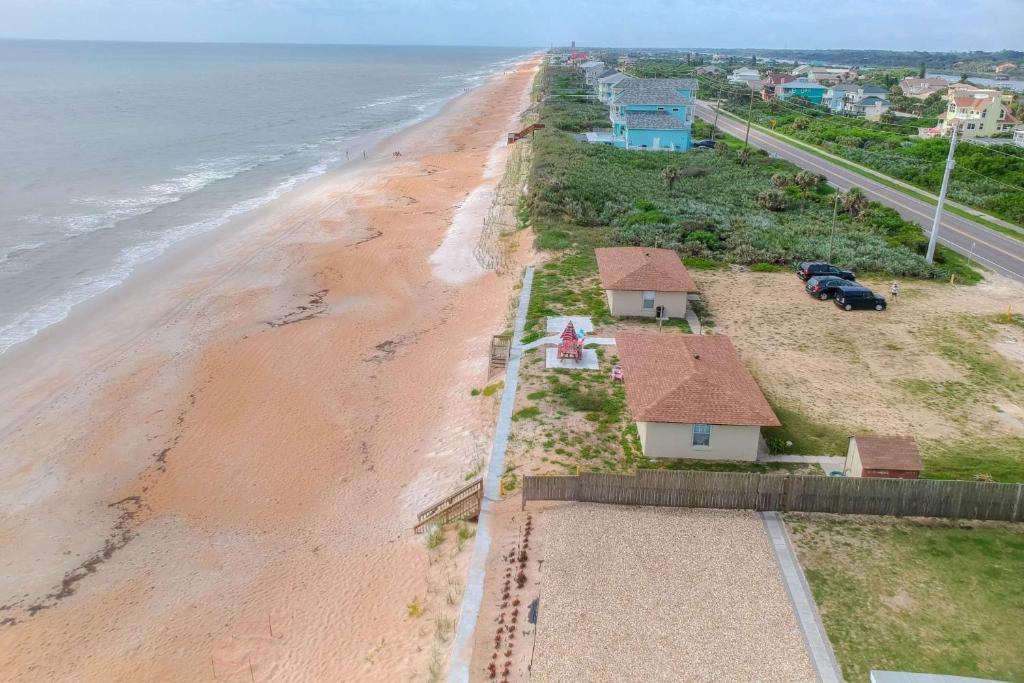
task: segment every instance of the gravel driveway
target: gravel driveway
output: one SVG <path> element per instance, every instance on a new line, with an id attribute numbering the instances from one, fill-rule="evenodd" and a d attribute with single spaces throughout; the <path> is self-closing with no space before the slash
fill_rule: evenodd
<path id="1" fill-rule="evenodd" d="M 543 583 L 531 680 L 543 682 L 584 681 L 659 681 L 786 682 L 815 681 L 815 676 L 760 518 L 753 512 L 619 506 L 577 503 L 562 507 L 548 518 Z"/>

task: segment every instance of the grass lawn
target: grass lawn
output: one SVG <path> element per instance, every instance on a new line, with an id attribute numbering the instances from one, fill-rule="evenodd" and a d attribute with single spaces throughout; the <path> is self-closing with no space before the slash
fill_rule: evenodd
<path id="1" fill-rule="evenodd" d="M 887 518 L 872 520 L 791 514 L 786 518 L 832 645 L 847 681 L 867 681 L 870 669 L 926 672 L 1014 681 L 1024 680 L 1024 537 L 1024 525 L 979 525 L 898 521 Z"/>
<path id="2" fill-rule="evenodd" d="M 851 430 L 817 421 L 795 410 L 785 406 L 776 400 L 769 399 L 770 405 L 783 426 L 763 429 L 763 434 L 770 452 L 807 455 L 845 455 L 848 447 L 848 440 Z"/>

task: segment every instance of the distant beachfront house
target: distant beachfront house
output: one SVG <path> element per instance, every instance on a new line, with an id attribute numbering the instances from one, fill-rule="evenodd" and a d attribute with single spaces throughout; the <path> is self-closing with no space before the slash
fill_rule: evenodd
<path id="1" fill-rule="evenodd" d="M 596 93 L 600 93 L 600 87 L 601 79 L 612 76 L 619 73 L 616 69 L 604 67 L 606 68 L 598 71 L 595 75 L 592 85 Z"/>
<path id="2" fill-rule="evenodd" d="M 820 105 L 827 89 L 824 85 L 803 79 L 798 79 L 790 82 L 781 84 L 776 87 L 776 96 L 778 100 L 783 101 L 796 97 L 802 98 L 810 102 L 814 105 Z"/>
<path id="3" fill-rule="evenodd" d="M 760 75 L 757 69 L 742 67 L 734 70 L 728 77 L 728 82 L 736 84 L 737 83 L 741 83 L 760 80 Z"/>
<path id="4" fill-rule="evenodd" d="M 762 100 L 767 101 L 773 101 L 776 97 L 777 87 L 782 84 L 794 81 L 797 78 L 789 74 L 784 74 L 770 73 L 765 77 L 761 83 L 761 89 L 760 89 Z"/>
<path id="5" fill-rule="evenodd" d="M 931 77 L 929 78 L 905 78 L 900 83 L 900 87 L 904 96 L 923 100 L 936 92 L 948 87 L 949 83 L 945 79 L 939 78 Z"/>
<path id="6" fill-rule="evenodd" d="M 691 148 L 691 131 L 697 84 L 695 79 L 633 79 L 619 82 L 620 88 L 613 88 L 613 96 L 610 103 L 610 117 L 613 128 L 611 144 L 628 149 L 685 151 Z"/>
<path id="7" fill-rule="evenodd" d="M 960 134 L 965 138 L 986 137 L 1001 133 L 1011 132 L 1021 122 L 1009 111 L 1009 105 L 1013 99 L 1013 95 L 1005 94 L 999 90 L 979 88 L 968 84 L 952 84 L 944 98 L 947 103 L 947 111 L 940 114 L 937 126 L 938 134 L 948 135 L 954 125 L 959 126 Z"/>
<path id="8" fill-rule="evenodd" d="M 717 67 L 713 66 L 700 66 L 696 68 L 695 73 L 696 75 L 713 76 L 721 73 L 721 69 Z"/>
<path id="9" fill-rule="evenodd" d="M 674 250 L 639 247 L 595 248 L 601 285 L 605 291 L 611 316 L 626 316 L 653 317 L 660 312 L 662 319 L 684 318 L 687 310 L 687 295 L 698 291 L 696 285 Z"/>
<path id="10" fill-rule="evenodd" d="M 891 107 L 891 102 L 887 99 L 872 95 L 869 95 L 858 100 L 852 104 L 852 113 L 862 116 L 869 120 L 876 121 L 880 119 L 882 115 L 888 112 Z"/>
<path id="11" fill-rule="evenodd" d="M 780 427 L 780 422 L 726 335 L 707 336 L 660 333 L 617 333 L 616 344 L 623 371 L 627 403 L 632 418 L 636 423 L 642 449 L 646 458 L 656 458 L 755 461 L 761 446 L 761 427 Z"/>
<path id="12" fill-rule="evenodd" d="M 858 89 L 857 85 L 849 83 L 840 83 L 829 87 L 824 94 L 822 102 L 829 110 L 835 113 L 841 113 L 845 111 L 851 98 L 855 97 Z"/>
<path id="13" fill-rule="evenodd" d="M 592 87 L 596 85 L 597 78 L 606 68 L 605 63 L 601 61 L 596 61 L 592 60 L 580 64 L 579 68 L 583 75 L 585 84 Z"/>
<path id="14" fill-rule="evenodd" d="M 632 77 L 617 71 L 598 80 L 598 97 L 601 102 L 605 104 L 609 104 L 613 96 L 613 92 L 615 88 L 625 81 L 632 79 Z"/>

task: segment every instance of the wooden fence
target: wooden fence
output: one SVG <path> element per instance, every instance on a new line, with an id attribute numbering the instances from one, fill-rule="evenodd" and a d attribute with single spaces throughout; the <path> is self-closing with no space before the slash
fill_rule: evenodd
<path id="1" fill-rule="evenodd" d="M 525 476 L 523 480 L 523 502 L 538 500 L 561 500 L 633 505 L 785 511 L 975 519 L 982 520 L 1024 521 L 1024 484 L 1005 484 L 963 481 L 887 479 L 655 470 L 639 470 L 636 475 L 584 474 L 577 476 Z"/>

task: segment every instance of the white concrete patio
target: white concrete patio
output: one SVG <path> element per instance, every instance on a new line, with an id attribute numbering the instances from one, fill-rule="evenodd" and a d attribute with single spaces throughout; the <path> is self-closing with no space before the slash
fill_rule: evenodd
<path id="1" fill-rule="evenodd" d="M 581 360 L 577 361 L 570 359 L 560 359 L 556 356 L 558 350 L 556 346 L 550 346 L 545 349 L 546 354 L 545 359 L 545 366 L 547 369 L 558 368 L 574 370 L 595 370 L 599 369 L 599 360 L 595 349 L 584 349 Z"/>

